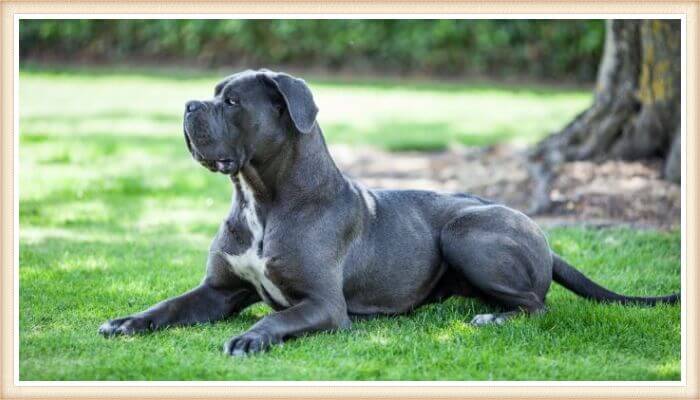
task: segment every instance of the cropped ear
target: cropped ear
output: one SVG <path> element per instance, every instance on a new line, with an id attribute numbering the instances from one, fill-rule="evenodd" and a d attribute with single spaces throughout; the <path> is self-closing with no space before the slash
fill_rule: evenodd
<path id="1" fill-rule="evenodd" d="M 277 73 L 267 70 L 261 70 L 263 77 L 272 84 L 284 100 L 285 104 L 295 128 L 301 133 L 306 134 L 311 132 L 315 123 L 317 114 L 319 110 L 315 103 L 311 92 L 304 80 L 293 77 L 283 73 Z"/>

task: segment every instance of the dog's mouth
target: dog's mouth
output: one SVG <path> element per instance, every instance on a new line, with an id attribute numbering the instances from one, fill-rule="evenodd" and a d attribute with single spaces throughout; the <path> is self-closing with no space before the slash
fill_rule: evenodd
<path id="1" fill-rule="evenodd" d="M 199 163 L 212 172 L 217 172 L 222 173 L 228 175 L 233 175 L 237 173 L 240 168 L 239 164 L 237 161 L 230 159 L 220 159 L 214 160 L 200 159 L 196 159 Z"/>
<path id="2" fill-rule="evenodd" d="M 237 173 L 239 168 L 237 161 L 230 159 L 222 159 L 218 160 L 208 161 L 208 162 L 213 164 L 217 172 L 220 172 L 228 175 Z"/>
<path id="3" fill-rule="evenodd" d="M 240 164 L 235 160 L 229 158 L 215 159 L 207 159 L 195 149 L 186 131 L 185 132 L 185 138 L 188 149 L 196 161 L 212 172 L 219 172 L 228 175 L 236 174 L 240 168 Z"/>

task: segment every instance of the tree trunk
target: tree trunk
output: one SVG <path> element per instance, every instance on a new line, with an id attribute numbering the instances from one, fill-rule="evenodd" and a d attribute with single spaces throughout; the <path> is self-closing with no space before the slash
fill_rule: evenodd
<path id="1" fill-rule="evenodd" d="M 680 75 L 681 63 L 680 22 L 676 20 L 610 20 L 606 22 L 607 31 L 604 52 L 599 68 L 593 104 L 560 131 L 546 138 L 536 146 L 531 156 L 535 166 L 535 173 L 541 180 L 532 212 L 542 212 L 549 208 L 549 182 L 556 167 L 565 161 L 584 160 L 601 161 L 611 159 L 635 160 L 661 157 L 665 160 L 664 177 L 680 183 Z"/>

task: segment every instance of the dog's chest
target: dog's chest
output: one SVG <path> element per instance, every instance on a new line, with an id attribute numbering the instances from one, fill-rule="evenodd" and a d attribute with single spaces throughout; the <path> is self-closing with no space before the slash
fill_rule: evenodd
<path id="1" fill-rule="evenodd" d="M 238 251 L 234 254 L 224 253 L 225 258 L 234 274 L 252 284 L 262 299 L 269 303 L 272 302 L 285 307 L 289 306 L 289 302 L 281 291 L 266 275 L 267 261 L 261 254 L 263 235 L 263 228 L 258 214 L 254 196 L 242 175 L 239 179 L 240 183 L 234 191 L 234 206 L 239 205 L 238 213 L 236 217 L 236 229 L 245 229 L 249 239 L 250 246 L 242 251 Z"/>

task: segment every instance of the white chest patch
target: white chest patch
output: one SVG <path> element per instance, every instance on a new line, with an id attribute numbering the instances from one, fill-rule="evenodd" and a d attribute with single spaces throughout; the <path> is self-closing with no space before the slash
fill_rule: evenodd
<path id="1" fill-rule="evenodd" d="M 239 178 L 241 185 L 242 193 L 237 193 L 234 189 L 234 203 L 237 196 L 242 196 L 245 205 L 242 211 L 242 217 L 246 223 L 251 233 L 252 239 L 251 246 L 244 252 L 238 255 L 234 255 L 223 253 L 224 257 L 229 264 L 232 270 L 236 275 L 252 284 L 262 299 L 266 299 L 269 297 L 278 304 L 287 307 L 290 305 L 286 298 L 277 286 L 266 277 L 266 269 L 267 259 L 260 257 L 257 253 L 263 234 L 263 229 L 260 223 L 256 210 L 256 205 L 254 196 L 244 177 L 240 173 Z"/>

